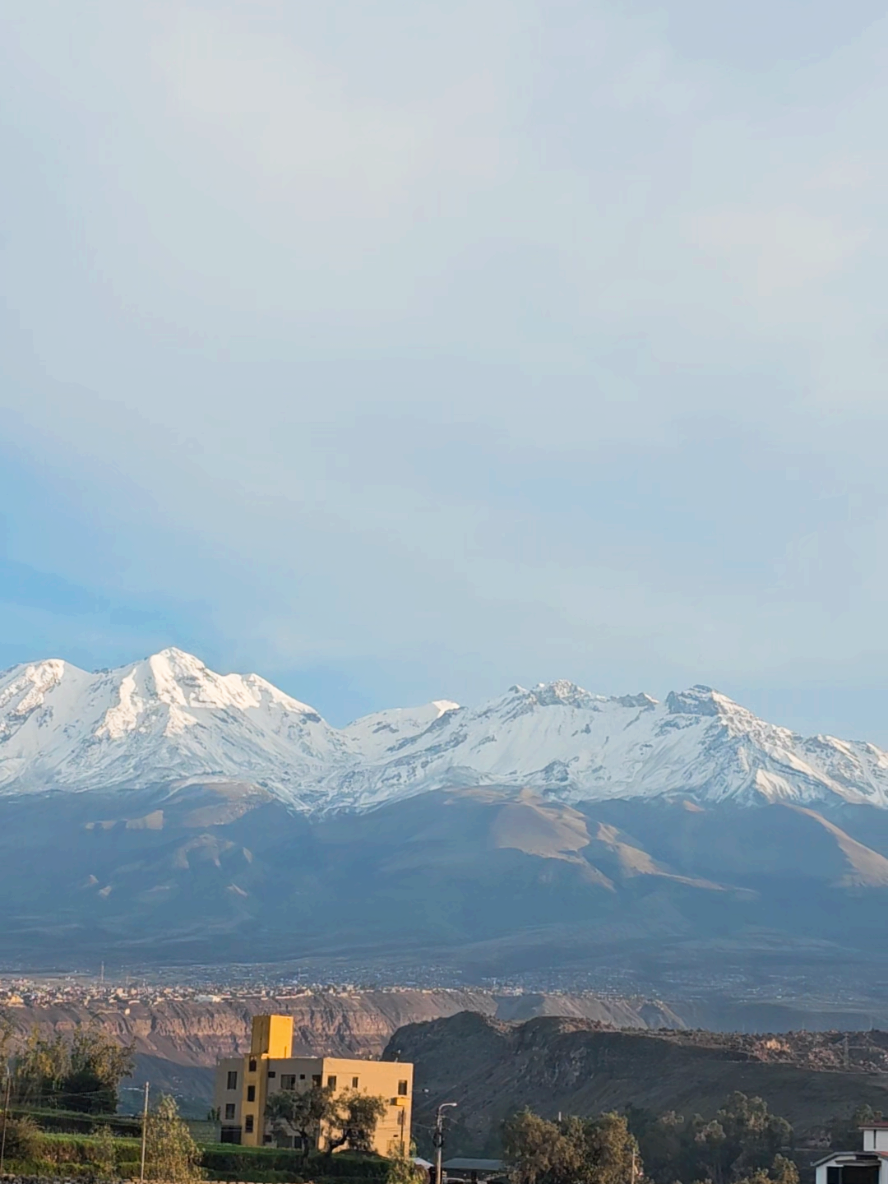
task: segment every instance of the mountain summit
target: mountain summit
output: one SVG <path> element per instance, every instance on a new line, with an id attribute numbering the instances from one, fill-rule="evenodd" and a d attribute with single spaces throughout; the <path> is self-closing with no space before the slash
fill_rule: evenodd
<path id="1" fill-rule="evenodd" d="M 172 648 L 118 669 L 88 673 L 58 659 L 16 666 L 0 675 L 0 794 L 53 790 L 134 789 L 188 780 L 238 779 L 257 783 L 295 808 L 308 811 L 367 808 L 434 789 L 458 786 L 531 786 L 546 795 L 569 802 L 673 796 L 699 801 L 815 803 L 840 800 L 888 808 L 888 755 L 873 745 L 821 736 L 808 738 L 768 723 L 713 689 L 698 685 L 659 702 L 644 694 L 609 697 L 593 694 L 564 679 L 527 689 L 514 685 L 503 696 L 471 709 L 443 699 L 421 707 L 377 712 L 340 729 L 330 726 L 313 708 L 283 693 L 258 675 L 216 674 L 191 654 Z"/>

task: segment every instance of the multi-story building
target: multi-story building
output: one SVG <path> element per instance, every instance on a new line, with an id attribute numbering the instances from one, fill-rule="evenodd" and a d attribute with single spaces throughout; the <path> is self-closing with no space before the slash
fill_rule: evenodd
<path id="1" fill-rule="evenodd" d="M 373 1149 L 384 1156 L 410 1147 L 413 1083 L 413 1064 L 328 1057 L 292 1057 L 292 1016 L 269 1015 L 253 1017 L 250 1052 L 246 1056 L 221 1059 L 217 1064 L 214 1103 L 219 1113 L 222 1141 L 254 1146 L 269 1145 L 275 1140 L 265 1115 L 268 1101 L 275 1093 L 288 1090 L 302 1092 L 316 1086 L 330 1087 L 336 1096 L 351 1090 L 382 1098 L 386 1105 L 385 1113 L 378 1123 L 372 1141 Z M 319 1146 L 330 1132 L 320 1131 Z"/>

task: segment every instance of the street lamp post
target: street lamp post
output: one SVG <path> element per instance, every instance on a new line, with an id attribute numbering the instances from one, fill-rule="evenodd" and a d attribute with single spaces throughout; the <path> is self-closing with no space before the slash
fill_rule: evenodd
<path id="1" fill-rule="evenodd" d="M 435 1184 L 443 1184 L 443 1170 L 442 1166 L 444 1139 L 444 1110 L 455 1107 L 459 1104 L 453 1102 L 441 1103 L 437 1108 L 435 1130 L 433 1140 L 436 1151 L 436 1175 Z"/>

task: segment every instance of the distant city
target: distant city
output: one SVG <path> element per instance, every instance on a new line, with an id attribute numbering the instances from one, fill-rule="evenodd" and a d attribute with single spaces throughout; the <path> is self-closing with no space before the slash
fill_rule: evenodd
<path id="1" fill-rule="evenodd" d="M 506 978 L 482 978 L 470 983 L 451 967 L 394 963 L 387 968 L 360 966 L 332 968 L 319 974 L 316 968 L 294 971 L 291 967 L 246 965 L 116 969 L 34 972 L 12 967 L 0 971 L 0 1007 L 66 1005 L 120 1009 L 132 1004 L 153 1005 L 175 1001 L 207 1004 L 262 999 L 281 1001 L 319 994 L 347 996 L 370 992 L 390 993 L 477 990 L 503 995 L 535 994 L 580 996 L 591 995 L 604 999 L 634 999 L 703 1000 L 722 995 L 734 1000 L 779 1002 L 826 1001 L 862 1005 L 887 992 L 874 991 L 872 982 L 849 983 L 838 970 L 830 974 L 825 966 L 815 979 L 804 970 L 790 980 L 784 972 L 769 979 L 757 970 L 729 966 L 702 976 L 696 969 L 671 969 L 652 977 L 621 967 L 602 967 L 593 972 L 537 971 Z"/>

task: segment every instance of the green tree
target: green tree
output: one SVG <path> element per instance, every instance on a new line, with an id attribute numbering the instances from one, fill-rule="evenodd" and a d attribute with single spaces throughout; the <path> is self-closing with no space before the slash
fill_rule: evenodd
<path id="1" fill-rule="evenodd" d="M 505 1124 L 503 1135 L 504 1157 L 517 1184 L 624 1184 L 643 1177 L 643 1168 L 636 1140 L 630 1131 L 625 1116 L 609 1112 L 594 1118 L 569 1117 L 557 1123 L 550 1122 L 526 1109 Z"/>
<path id="2" fill-rule="evenodd" d="M 350 1150 L 366 1153 L 371 1152 L 374 1135 L 379 1122 L 386 1113 L 387 1105 L 383 1097 L 361 1093 L 357 1090 L 350 1090 L 340 1095 L 335 1102 L 336 1118 L 341 1133 L 338 1140 L 331 1135 L 328 1141 L 328 1151 L 332 1152 L 336 1146 L 347 1144 Z"/>
<path id="3" fill-rule="evenodd" d="M 9 1115 L 6 1118 L 6 1126 L 4 1152 L 5 1165 L 8 1171 L 11 1162 L 23 1165 L 29 1164 L 41 1157 L 43 1142 L 40 1130 L 33 1120 L 26 1116 L 17 1117 Z"/>
<path id="4" fill-rule="evenodd" d="M 337 1124 L 339 1118 L 332 1088 L 314 1085 L 306 1091 L 279 1091 L 272 1095 L 266 1104 L 265 1115 L 271 1122 L 273 1132 L 279 1143 L 286 1138 L 288 1144 L 291 1139 L 301 1147 L 303 1156 L 307 1158 L 311 1150 L 318 1147 L 322 1132 Z"/>
<path id="5" fill-rule="evenodd" d="M 861 1145 L 860 1141 L 861 1137 L 859 1128 L 867 1123 L 884 1120 L 882 1112 L 866 1104 L 857 1107 L 849 1117 L 835 1117 L 829 1125 L 830 1143 L 830 1149 L 844 1151 L 857 1149 Z"/>
<path id="6" fill-rule="evenodd" d="M 110 1127 L 105 1123 L 93 1129 L 94 1142 L 92 1149 L 92 1161 L 96 1169 L 96 1173 L 99 1180 L 106 1181 L 117 1178 L 117 1160 L 115 1143 Z"/>
<path id="7" fill-rule="evenodd" d="M 504 1124 L 502 1142 L 504 1159 L 514 1179 L 520 1184 L 538 1184 L 549 1179 L 557 1153 L 556 1149 L 560 1139 L 560 1131 L 556 1124 L 544 1119 L 526 1107 L 508 1119 Z"/>
<path id="8" fill-rule="evenodd" d="M 61 1084 L 70 1066 L 69 1047 L 61 1036 L 43 1037 L 35 1026 L 30 1032 L 22 1049 L 15 1060 L 13 1081 L 16 1101 L 51 1105 L 57 1101 Z"/>
<path id="9" fill-rule="evenodd" d="M 15 1034 L 15 1027 L 9 1015 L 6 1011 L 0 1011 L 0 1062 L 5 1066 L 8 1062 Z"/>
<path id="10" fill-rule="evenodd" d="M 386 1174 L 386 1184 L 428 1184 L 428 1173 L 414 1162 L 415 1148 L 412 1144 L 408 1152 L 402 1152 L 399 1145 L 388 1158 Z"/>
<path id="11" fill-rule="evenodd" d="M 795 1163 L 790 1159 L 779 1154 L 775 1158 L 771 1168 L 770 1177 L 774 1184 L 799 1184 L 799 1172 Z"/>
<path id="12" fill-rule="evenodd" d="M 16 1101 L 48 1105 L 90 1114 L 115 1113 L 117 1106 L 117 1092 L 121 1080 L 133 1071 L 133 1046 L 120 1046 L 96 1026 L 77 1027 L 69 1042 L 60 1033 L 49 1037 L 42 1036 L 36 1028 L 32 1029 L 22 1050 L 16 1060 L 14 1078 Z"/>
<path id="13" fill-rule="evenodd" d="M 172 1097 L 164 1094 L 148 1117 L 145 1139 L 146 1149 L 146 1175 L 148 1179 L 163 1181 L 167 1184 L 186 1184 L 201 1178 L 200 1166 L 201 1154 L 186 1125 L 180 1117 L 176 1103 Z"/>
<path id="14" fill-rule="evenodd" d="M 771 1167 L 770 1174 L 765 1168 L 757 1168 L 749 1175 L 738 1180 L 735 1184 L 799 1184 L 799 1174 L 795 1163 L 782 1155 L 777 1155 Z"/>
<path id="15" fill-rule="evenodd" d="M 117 1110 L 118 1090 L 121 1080 L 133 1073 L 134 1063 L 133 1045 L 121 1046 L 96 1027 L 80 1027 L 74 1033 L 70 1047 L 68 1070 L 61 1082 L 60 1091 L 66 1108 L 92 1114 L 111 1114 Z"/>
<path id="16" fill-rule="evenodd" d="M 676 1180 L 708 1180 L 716 1184 L 740 1184 L 740 1180 L 751 1180 L 772 1170 L 781 1149 L 792 1143 L 792 1129 L 789 1123 L 770 1112 L 766 1103 L 760 1098 L 733 1093 L 711 1120 L 695 1115 L 686 1120 L 672 1112 L 652 1121 L 650 1115 L 634 1110 L 629 1113 L 630 1124 L 639 1141 L 646 1166 L 655 1184 L 671 1184 Z"/>

